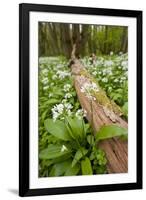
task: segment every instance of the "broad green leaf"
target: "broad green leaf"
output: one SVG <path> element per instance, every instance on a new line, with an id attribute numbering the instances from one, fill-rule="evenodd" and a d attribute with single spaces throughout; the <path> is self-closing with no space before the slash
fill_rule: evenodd
<path id="1" fill-rule="evenodd" d="M 116 125 L 109 125 L 101 127 L 99 131 L 98 131 L 96 135 L 96 139 L 97 141 L 107 139 L 114 137 L 121 136 L 127 136 L 128 132 L 129 131 L 125 128 L 120 127 Z"/>
<path id="2" fill-rule="evenodd" d="M 72 167 L 74 167 L 79 160 L 84 156 L 87 154 L 88 150 L 84 148 L 80 148 L 82 149 L 79 149 L 76 153 L 72 162 Z"/>
<path id="3" fill-rule="evenodd" d="M 69 126 L 72 133 L 73 133 L 73 137 L 75 137 L 75 139 L 80 139 L 78 138 L 83 139 L 84 137 L 84 129 L 83 125 L 84 127 L 83 120 L 82 119 L 78 119 L 77 117 L 72 118 L 70 117 L 66 117 L 67 123 L 68 121 L 68 126 Z"/>
<path id="4" fill-rule="evenodd" d="M 71 153 L 69 151 L 68 153 L 61 156 L 53 159 L 53 163 L 56 164 L 54 163 L 62 162 L 71 158 Z"/>
<path id="5" fill-rule="evenodd" d="M 49 133 L 53 135 L 59 139 L 66 141 L 72 140 L 71 139 L 71 138 L 69 134 L 65 124 L 64 123 L 64 122 L 57 120 L 54 122 L 53 119 L 46 119 L 44 123 L 46 129 Z"/>
<path id="6" fill-rule="evenodd" d="M 70 153 L 70 151 L 65 147 L 67 146 L 61 145 L 50 144 L 49 146 L 48 144 L 48 147 L 40 152 L 39 157 L 41 159 L 53 159 L 64 155 Z"/>
<path id="7" fill-rule="evenodd" d="M 47 104 L 55 104 L 59 102 L 61 100 L 57 99 L 52 99 L 54 98 L 48 100 L 44 103 Z"/>
<path id="8" fill-rule="evenodd" d="M 64 175 L 66 176 L 70 176 L 77 175 L 80 170 L 80 164 L 77 164 L 73 167 L 70 165 Z"/>
<path id="9" fill-rule="evenodd" d="M 92 146 L 94 145 L 94 136 L 92 135 L 88 135 L 87 138 L 88 143 Z"/>
<path id="10" fill-rule="evenodd" d="M 64 174 L 68 169 L 68 168 L 71 164 L 71 160 L 70 159 L 59 163 L 54 164 L 49 174 L 49 176 L 52 176 L 50 177 L 55 176 L 59 176 L 64 175 Z"/>
<path id="11" fill-rule="evenodd" d="M 91 163 L 89 158 L 87 157 L 85 157 L 85 159 L 81 161 L 81 163 L 82 175 L 92 175 L 93 173 Z"/>

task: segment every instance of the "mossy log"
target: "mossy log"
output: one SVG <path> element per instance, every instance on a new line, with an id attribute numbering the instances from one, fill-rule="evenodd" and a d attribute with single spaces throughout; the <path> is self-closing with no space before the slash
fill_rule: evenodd
<path id="1" fill-rule="evenodd" d="M 121 118 L 122 112 L 121 112 L 119 107 L 107 97 L 106 93 L 100 88 L 98 92 L 91 95 L 95 98 L 89 98 L 83 91 L 82 93 L 82 88 L 85 83 L 89 83 L 93 82 L 97 84 L 98 86 L 98 83 L 94 79 L 86 70 L 82 64 L 78 59 L 74 58 L 73 60 L 73 64 L 71 66 L 72 74 L 74 78 L 74 84 L 77 94 L 78 98 L 83 109 L 85 109 L 87 113 L 86 117 L 89 122 L 93 128 L 95 133 L 104 125 L 116 124 L 122 127 L 127 128 L 128 128 L 128 125 L 126 121 Z M 100 142 L 99 146 L 105 151 L 108 162 L 107 167 L 108 173 L 127 173 L 128 171 L 128 147 L 127 142 L 115 137 L 115 138 L 105 140 Z"/>

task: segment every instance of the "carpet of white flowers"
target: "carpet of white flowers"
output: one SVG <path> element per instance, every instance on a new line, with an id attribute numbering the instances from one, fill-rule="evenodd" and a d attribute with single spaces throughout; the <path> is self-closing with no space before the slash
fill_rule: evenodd
<path id="1" fill-rule="evenodd" d="M 48 118 L 54 121 L 59 120 L 63 121 L 66 116 L 74 116 L 79 119 L 84 119 L 85 123 L 86 121 L 85 119 L 86 111 L 82 109 L 77 97 L 76 92 L 73 86 L 73 80 L 68 63 L 63 57 L 45 57 L 39 59 L 39 152 L 46 148 L 50 144 L 56 144 L 58 139 L 48 133 L 44 125 L 44 121 Z M 128 111 L 127 113 L 128 107 L 128 55 L 120 53 L 119 55 L 114 55 L 111 51 L 111 54 L 106 56 L 101 56 L 97 57 L 96 61 L 92 63 L 88 56 L 81 60 L 81 61 L 92 76 L 98 80 L 98 82 L 102 89 L 104 89 L 109 97 L 115 101 L 122 109 L 125 115 L 125 119 L 127 119 Z M 41 177 L 48 176 L 55 176 L 64 175 L 65 172 L 61 174 L 60 171 L 55 171 L 57 167 L 54 169 L 51 164 L 49 157 L 48 159 L 40 159 L 40 168 L 39 173 Z M 98 149 L 97 155 L 95 160 L 92 152 L 89 157 L 94 159 L 93 165 L 97 165 L 98 163 L 98 169 L 94 166 L 93 167 L 93 173 L 106 173 L 105 167 L 106 163 L 106 159 L 104 157 L 104 152 Z M 61 152 L 66 151 L 67 145 L 63 144 L 62 147 Z M 80 174 L 80 169 L 76 168 L 75 174 Z M 65 168 L 65 163 L 63 167 Z"/>

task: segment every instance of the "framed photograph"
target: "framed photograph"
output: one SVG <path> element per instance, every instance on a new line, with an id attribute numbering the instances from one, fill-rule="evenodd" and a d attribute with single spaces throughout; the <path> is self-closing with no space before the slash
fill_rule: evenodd
<path id="1" fill-rule="evenodd" d="M 19 9 L 19 23 L 20 46 L 19 50 L 20 70 L 20 83 L 19 125 L 20 129 L 19 142 L 19 195 L 23 196 L 63 194 L 138 189 L 142 189 L 142 11 L 79 7 L 31 4 L 20 4 Z"/>

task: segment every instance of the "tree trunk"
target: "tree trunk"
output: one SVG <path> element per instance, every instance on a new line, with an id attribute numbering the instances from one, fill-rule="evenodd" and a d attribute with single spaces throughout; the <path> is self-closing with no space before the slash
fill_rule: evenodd
<path id="1" fill-rule="evenodd" d="M 60 24 L 61 34 L 61 45 L 63 52 L 64 56 L 67 56 L 65 57 L 70 58 L 72 48 L 71 41 L 70 26 L 70 24 L 62 24 L 64 23 Z"/>
<path id="2" fill-rule="evenodd" d="M 81 55 L 84 56 L 87 54 L 87 47 L 89 35 L 89 25 L 82 25 L 81 40 L 79 50 Z"/>
<path id="3" fill-rule="evenodd" d="M 122 127 L 123 127 L 127 128 L 128 126 L 126 121 L 125 121 L 121 118 L 119 113 L 115 111 L 117 109 L 116 106 L 118 107 L 115 103 L 112 111 L 111 109 L 110 109 L 103 104 L 102 105 L 101 99 L 96 96 L 96 100 L 90 99 L 86 96 L 86 94 L 81 91 L 81 89 L 84 84 L 84 83 L 88 83 L 92 82 L 92 78 L 85 69 L 78 59 L 74 58 L 74 65 L 73 63 L 71 67 L 72 69 L 72 73 L 74 77 L 74 84 L 77 94 L 78 98 L 83 109 L 87 110 L 87 119 L 93 128 L 95 134 L 103 125 L 116 124 Z M 108 173 L 127 173 L 128 171 L 128 155 L 127 142 L 119 139 L 115 137 L 115 138 L 105 140 L 99 143 L 99 146 L 105 151 L 108 162 L 107 167 Z M 112 104 L 111 100 L 109 100 L 104 91 L 101 90 L 100 93 L 101 95 L 105 95 L 107 101 L 111 103 Z"/>
<path id="4" fill-rule="evenodd" d="M 128 35 L 127 28 L 125 27 L 123 27 L 123 31 L 121 41 L 121 50 L 123 53 L 127 52 L 128 44 Z"/>

